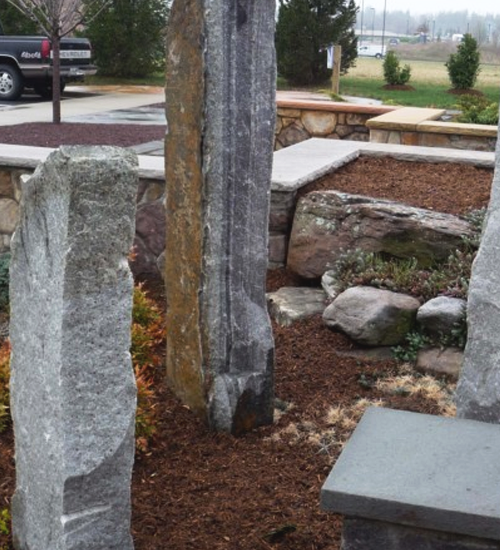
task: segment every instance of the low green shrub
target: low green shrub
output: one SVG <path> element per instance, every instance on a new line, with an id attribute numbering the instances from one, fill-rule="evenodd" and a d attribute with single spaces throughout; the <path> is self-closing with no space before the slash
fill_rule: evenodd
<path id="1" fill-rule="evenodd" d="M 405 338 L 405 344 L 393 347 L 392 350 L 393 355 L 396 360 L 406 363 L 415 363 L 419 351 L 429 345 L 430 345 L 431 341 L 429 337 L 423 333 L 418 331 L 412 331 L 407 334 Z"/>
<path id="2" fill-rule="evenodd" d="M 457 107 L 462 113 L 456 117 L 458 122 L 480 124 L 497 125 L 499 120 L 499 106 L 498 102 L 492 102 L 487 98 L 483 96 L 478 96 L 466 94 L 466 95 L 461 96 L 457 102 Z"/>
<path id="3" fill-rule="evenodd" d="M 477 42 L 469 33 L 465 34 L 462 42 L 458 45 L 456 53 L 451 53 L 448 60 L 445 64 L 453 88 L 459 90 L 464 90 L 471 89 L 475 86 L 480 70 L 480 54 Z"/>
<path id="4" fill-rule="evenodd" d="M 411 74 L 411 68 L 408 64 L 401 68 L 399 59 L 394 51 L 390 50 L 385 57 L 383 65 L 383 69 L 384 79 L 388 85 L 396 86 L 401 85 L 405 85 L 410 80 Z"/>

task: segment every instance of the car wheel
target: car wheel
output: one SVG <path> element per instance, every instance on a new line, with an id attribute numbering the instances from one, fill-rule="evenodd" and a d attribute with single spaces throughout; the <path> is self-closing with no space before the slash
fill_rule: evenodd
<path id="1" fill-rule="evenodd" d="M 378 59 L 380 59 L 382 57 L 380 53 L 378 53 L 374 56 Z"/>
<path id="2" fill-rule="evenodd" d="M 0 65 L 0 100 L 9 100 L 7 101 L 15 100 L 20 97 L 24 89 L 24 85 L 22 76 L 16 68 L 9 65 Z"/>

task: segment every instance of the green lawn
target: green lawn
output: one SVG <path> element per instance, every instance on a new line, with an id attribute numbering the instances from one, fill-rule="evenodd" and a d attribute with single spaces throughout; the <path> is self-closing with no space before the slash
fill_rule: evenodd
<path id="1" fill-rule="evenodd" d="M 384 90 L 383 67 L 383 61 L 372 58 L 358 58 L 355 68 L 350 69 L 349 73 L 341 78 L 340 85 L 341 95 L 349 95 L 379 99 L 385 103 L 423 107 L 452 108 L 456 105 L 456 96 L 447 92 L 451 87 L 445 65 L 442 61 L 422 61 L 416 60 L 406 61 L 401 58 L 401 65 L 409 64 L 412 70 L 412 75 L 408 84 L 413 87 L 415 91 Z M 483 93 L 492 101 L 498 102 L 500 95 L 499 83 L 500 79 L 500 65 L 482 65 L 478 80 L 475 89 Z"/>

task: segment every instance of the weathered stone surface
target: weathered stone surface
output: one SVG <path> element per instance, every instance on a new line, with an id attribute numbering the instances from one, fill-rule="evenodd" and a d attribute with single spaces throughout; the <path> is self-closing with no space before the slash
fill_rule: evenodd
<path id="1" fill-rule="evenodd" d="M 334 131 L 337 123 L 337 118 L 336 113 L 332 113 L 319 111 L 305 111 L 302 115 L 301 120 L 304 127 L 309 134 L 319 137 L 326 136 Z"/>
<path id="2" fill-rule="evenodd" d="M 457 348 L 429 348 L 420 350 L 417 354 L 416 364 L 415 367 L 418 371 L 435 376 L 439 376 L 444 375 L 453 380 L 458 380 L 463 359 L 463 351 Z"/>
<path id="3" fill-rule="evenodd" d="M 329 300 L 332 301 L 337 297 L 340 292 L 340 286 L 336 277 L 336 273 L 333 269 L 325 272 L 321 278 L 321 285 Z"/>
<path id="4" fill-rule="evenodd" d="M 164 206 L 162 200 L 158 200 L 154 202 L 140 205 L 137 209 L 136 224 L 136 232 L 148 248 L 157 258 L 165 248 L 165 227 L 166 227 Z"/>
<path id="5" fill-rule="evenodd" d="M 417 322 L 430 333 L 437 335 L 443 334 L 444 335 L 449 334 L 451 330 L 455 328 L 464 318 L 467 304 L 465 300 L 447 296 L 439 296 L 428 301 L 422 305 L 417 313 Z"/>
<path id="6" fill-rule="evenodd" d="M 14 546 L 19 550 L 133 550 L 130 532 L 130 484 L 134 453 L 136 389 L 129 348 L 133 281 L 126 261 L 133 238 L 137 187 L 137 159 L 134 153 L 111 147 L 64 147 L 50 155 L 24 186 L 20 224 L 13 239 L 11 269 L 11 404 L 14 423 L 17 486 L 12 505 Z"/>
<path id="7" fill-rule="evenodd" d="M 147 182 L 143 180 L 140 184 L 140 189 L 138 195 L 138 199 L 140 203 L 151 203 L 162 199 L 165 191 L 165 186 L 164 182 Z"/>
<path id="8" fill-rule="evenodd" d="M 343 124 L 337 124 L 335 128 L 335 131 L 338 136 L 343 139 L 353 133 L 353 129 L 351 126 Z"/>
<path id="9" fill-rule="evenodd" d="M 11 175 L 10 171 L 6 170 L 0 170 L 0 197 L 13 198 L 14 194 L 14 186 L 11 180 Z"/>
<path id="10" fill-rule="evenodd" d="M 268 307 L 271 315 L 281 326 L 290 326 L 293 322 L 313 316 L 322 313 L 325 308 L 325 293 L 320 289 L 296 287 L 284 287 L 275 292 L 267 294 Z"/>
<path id="11" fill-rule="evenodd" d="M 279 141 L 283 147 L 287 147 L 306 140 L 311 137 L 309 133 L 295 122 L 288 126 L 280 133 L 278 137 Z"/>
<path id="12" fill-rule="evenodd" d="M 284 232 L 288 233 L 293 221 L 293 213 L 295 208 L 296 198 L 296 191 L 273 191 L 271 195 L 271 206 L 269 222 L 269 231 Z"/>
<path id="13" fill-rule="evenodd" d="M 420 529 L 392 523 L 349 517 L 344 519 L 342 534 L 341 550 L 456 550 L 500 550 L 500 542 L 491 540 L 466 536 L 426 529 Z"/>
<path id="14" fill-rule="evenodd" d="M 269 202 L 275 113 L 274 0 L 235 2 L 213 0 L 208 10 L 201 0 L 176 0 L 172 7 L 168 32 L 166 105 L 169 133 L 166 139 L 167 231 L 165 276 L 167 293 L 167 376 L 176 393 L 196 412 L 206 418 L 213 429 L 239 433 L 273 421 L 273 343 L 265 296 L 267 258 Z"/>
<path id="15" fill-rule="evenodd" d="M 340 330 L 345 333 L 356 342 L 363 345 L 374 346 L 378 345 L 383 346 L 395 345 L 403 341 L 405 336 L 411 329 L 414 324 L 417 310 L 420 305 L 418 300 L 406 295 L 370 287 L 351 287 L 339 295 L 325 310 L 323 314 L 323 320 L 328 327 Z"/>
<path id="16" fill-rule="evenodd" d="M 488 212 L 479 250 L 474 263 L 469 287 L 467 312 L 468 328 L 468 339 L 465 351 L 464 361 L 457 390 L 457 415 L 463 418 L 469 418 L 494 423 L 500 423 L 500 366 L 499 361 L 500 345 L 498 336 L 500 332 L 500 250 L 499 245 L 500 223 L 500 145 L 497 145 L 494 176 Z"/>
<path id="17" fill-rule="evenodd" d="M 500 544 L 500 493 L 497 488 L 500 475 L 500 432 L 496 426 L 481 422 L 372 407 L 367 410 L 348 442 L 321 490 L 322 509 L 351 516 L 473 537 L 496 540 Z M 385 544 L 380 544 L 376 550 L 388 548 Z M 396 547 L 402 550 L 407 548 L 406 544 Z M 437 545 L 433 550 L 439 550 L 444 547 Z M 443 546 L 448 550 L 456 547 Z"/>
<path id="18" fill-rule="evenodd" d="M 11 236 L 9 235 L 4 235 L 0 234 L 0 253 L 2 253 L 6 252 L 10 250 L 10 246 Z"/>
<path id="19" fill-rule="evenodd" d="M 303 277 L 310 278 L 321 277 L 345 250 L 360 249 L 373 252 L 383 252 L 390 255 L 403 258 L 416 257 L 423 266 L 435 260 L 444 259 L 461 243 L 463 235 L 471 235 L 471 229 L 469 223 L 455 216 L 407 206 L 399 203 L 333 191 L 318 191 L 310 193 L 299 200 L 295 214 L 290 240 L 288 258 L 288 267 Z"/>
<path id="20" fill-rule="evenodd" d="M 0 199 L 0 233 L 7 234 L 12 234 L 16 226 L 18 220 L 19 212 L 19 205 L 15 200 L 7 198 Z"/>
<path id="21" fill-rule="evenodd" d="M 275 267 L 283 267 L 286 263 L 286 259 L 288 239 L 286 234 L 274 233 L 269 234 L 268 253 L 268 267 L 272 268 Z"/>

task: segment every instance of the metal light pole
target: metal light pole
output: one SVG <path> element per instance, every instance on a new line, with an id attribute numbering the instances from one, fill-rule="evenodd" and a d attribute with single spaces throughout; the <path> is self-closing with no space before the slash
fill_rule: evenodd
<path id="1" fill-rule="evenodd" d="M 363 33 L 363 28 L 364 10 L 364 0 L 362 0 L 361 5 L 361 20 L 360 39 L 360 45 L 362 45 Z"/>
<path id="2" fill-rule="evenodd" d="M 386 18 L 386 8 L 387 0 L 384 0 L 383 22 L 382 29 L 382 44 L 381 53 L 383 57 L 385 53 L 384 50 L 385 34 Z"/>
<path id="3" fill-rule="evenodd" d="M 374 42 L 374 31 L 375 13 L 375 8 L 373 7 L 369 8 L 372 10 L 372 45 Z"/>

